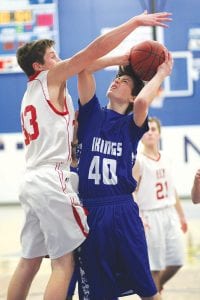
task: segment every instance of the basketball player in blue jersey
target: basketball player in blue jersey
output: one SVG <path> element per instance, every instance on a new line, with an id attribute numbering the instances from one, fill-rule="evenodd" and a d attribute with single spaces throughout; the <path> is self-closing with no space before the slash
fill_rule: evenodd
<path id="1" fill-rule="evenodd" d="M 143 82 L 135 76 L 130 66 L 120 68 L 116 78 L 112 82 L 107 91 L 108 103 L 105 108 L 101 108 L 99 101 L 95 93 L 95 81 L 92 73 L 103 67 L 114 64 L 122 64 L 123 58 L 114 59 L 107 57 L 102 58 L 78 75 L 79 106 L 78 125 L 78 140 L 82 147 L 79 164 L 79 192 L 80 198 L 89 213 L 88 222 L 90 229 L 89 236 L 77 250 L 77 260 L 80 268 L 79 289 L 79 299 L 98 300 L 114 300 L 118 297 L 137 293 L 143 299 L 160 299 L 151 275 L 143 226 L 139 214 L 137 205 L 133 200 L 132 194 L 136 187 L 136 182 L 132 176 L 132 169 L 136 157 L 138 142 L 148 129 L 147 115 L 149 106 L 155 97 L 165 77 L 171 74 L 173 63 L 171 55 L 166 49 L 164 63 L 158 67 L 156 75 L 144 86 Z M 123 61 L 126 62 L 126 54 Z"/>

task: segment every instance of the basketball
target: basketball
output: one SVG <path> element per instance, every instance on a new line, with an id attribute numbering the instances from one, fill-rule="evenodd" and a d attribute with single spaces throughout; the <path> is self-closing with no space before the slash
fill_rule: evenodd
<path id="1" fill-rule="evenodd" d="M 130 63 L 134 71 L 142 80 L 147 81 L 151 80 L 154 75 L 156 74 L 158 66 L 163 63 L 165 59 L 164 46 L 158 42 L 156 41 L 151 40 L 147 40 L 145 41 L 140 43 L 132 47 L 130 53 Z"/>

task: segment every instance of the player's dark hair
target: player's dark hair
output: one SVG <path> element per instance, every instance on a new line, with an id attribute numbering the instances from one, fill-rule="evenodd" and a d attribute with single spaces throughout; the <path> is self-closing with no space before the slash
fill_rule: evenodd
<path id="1" fill-rule="evenodd" d="M 52 47 L 55 43 L 53 40 L 49 39 L 40 39 L 42 40 L 33 41 L 25 44 L 19 47 L 16 54 L 17 58 L 17 61 L 22 70 L 25 72 L 28 77 L 34 74 L 36 72 L 35 71 L 32 66 L 34 62 L 37 62 L 41 64 L 44 64 L 44 56 L 47 48 L 48 48 Z"/>
<path id="2" fill-rule="evenodd" d="M 131 92 L 132 96 L 137 96 L 144 86 L 145 85 L 143 81 L 136 75 L 132 68 L 130 64 L 126 66 L 120 66 L 117 74 L 116 77 L 118 77 L 126 75 L 130 77 L 132 79 L 133 83 L 133 88 Z M 126 114 L 130 113 L 133 109 L 133 103 L 130 103 L 125 113 Z"/>

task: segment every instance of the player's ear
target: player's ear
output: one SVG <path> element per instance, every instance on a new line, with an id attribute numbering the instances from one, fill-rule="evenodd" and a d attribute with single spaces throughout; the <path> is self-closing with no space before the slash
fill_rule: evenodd
<path id="1" fill-rule="evenodd" d="M 37 62 L 34 62 L 32 65 L 33 68 L 36 72 L 44 70 L 43 69 L 43 68 L 41 64 Z"/>
<path id="2" fill-rule="evenodd" d="M 130 100 L 129 101 L 130 103 L 134 103 L 134 101 L 136 97 L 137 96 L 131 96 Z"/>

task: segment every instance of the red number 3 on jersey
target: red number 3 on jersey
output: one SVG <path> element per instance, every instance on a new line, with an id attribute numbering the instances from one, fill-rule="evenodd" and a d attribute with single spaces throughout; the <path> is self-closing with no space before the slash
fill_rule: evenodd
<path id="1" fill-rule="evenodd" d="M 37 139 L 37 138 L 39 135 L 39 129 L 37 121 L 37 115 L 35 107 L 32 105 L 28 105 L 30 106 L 26 106 L 24 111 L 21 116 L 22 122 L 22 127 L 25 139 L 25 143 L 26 145 L 30 144 L 31 141 Z"/>

